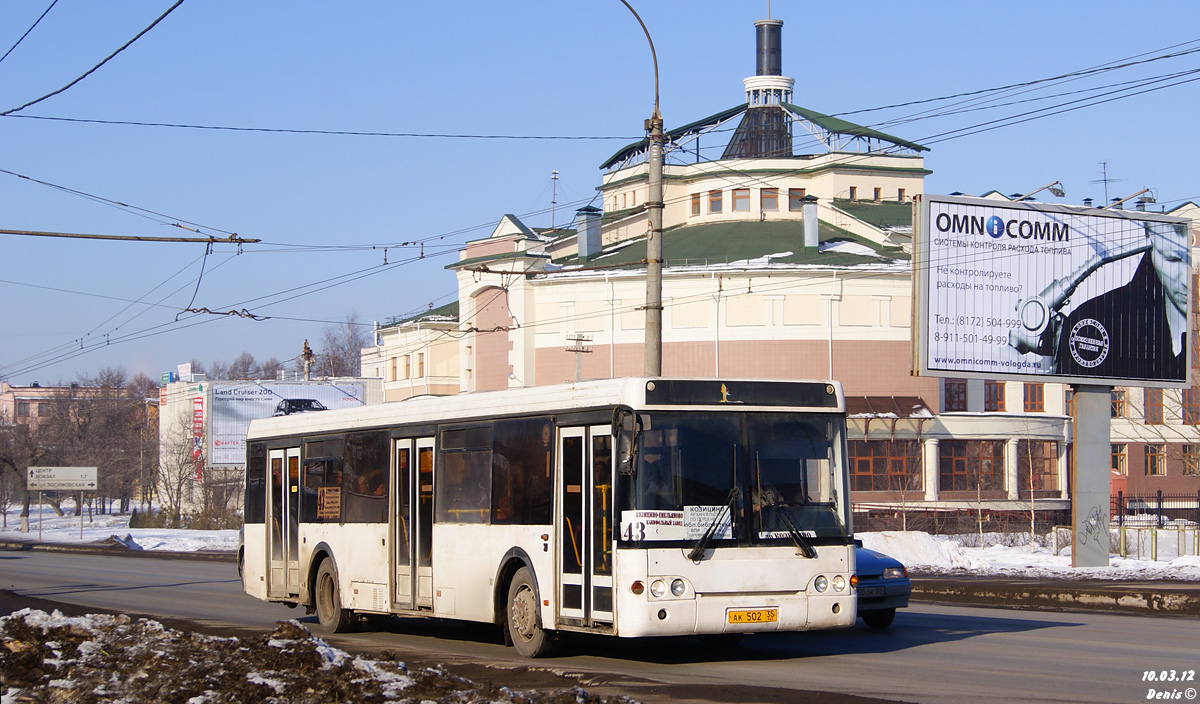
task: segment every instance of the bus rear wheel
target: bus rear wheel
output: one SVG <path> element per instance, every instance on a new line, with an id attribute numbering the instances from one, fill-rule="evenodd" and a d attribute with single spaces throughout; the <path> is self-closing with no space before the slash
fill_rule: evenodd
<path id="1" fill-rule="evenodd" d="M 342 608 L 336 576 L 332 560 L 327 557 L 321 563 L 317 573 L 315 595 L 317 616 L 320 624 L 327 632 L 338 633 L 349 631 L 354 620 L 352 611 Z"/>
<path id="2" fill-rule="evenodd" d="M 507 605 L 507 628 L 514 647 L 521 656 L 531 658 L 544 657 L 553 653 L 556 645 L 554 634 L 546 632 L 538 622 L 538 605 L 532 577 L 528 568 L 522 567 L 515 574 L 509 586 Z"/>

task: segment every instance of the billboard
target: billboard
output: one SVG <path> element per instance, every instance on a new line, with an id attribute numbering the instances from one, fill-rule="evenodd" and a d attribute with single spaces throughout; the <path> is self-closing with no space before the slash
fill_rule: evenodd
<path id="1" fill-rule="evenodd" d="M 979 198 L 924 195 L 918 200 L 914 249 L 914 296 L 917 318 L 913 341 L 917 374 L 930 376 L 1007 378 L 1087 384 L 1180 387 L 1188 385 L 1190 364 L 1191 276 L 1190 220 L 1153 213 L 991 200 Z"/>
<path id="2" fill-rule="evenodd" d="M 315 400 L 328 409 L 363 406 L 364 387 L 362 383 L 245 381 L 247 382 L 211 382 L 211 451 L 209 464 L 215 466 L 244 465 L 246 457 L 246 435 L 250 420 L 271 417 L 283 400 L 306 399 Z"/>

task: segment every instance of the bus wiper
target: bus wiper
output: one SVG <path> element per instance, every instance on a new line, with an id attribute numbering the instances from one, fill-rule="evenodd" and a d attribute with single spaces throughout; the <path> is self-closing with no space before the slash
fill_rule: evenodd
<path id="1" fill-rule="evenodd" d="M 715 534 L 719 525 L 727 513 L 732 521 L 733 510 L 739 495 L 738 486 L 731 487 L 727 501 L 716 514 L 711 522 L 688 555 L 688 559 L 697 563 L 703 556 Z"/>
<path id="2" fill-rule="evenodd" d="M 811 559 L 818 557 L 815 550 L 804 535 L 795 525 L 786 509 L 788 505 L 802 505 L 795 502 L 788 503 L 772 501 L 762 506 L 776 509 L 775 514 L 783 523 L 789 535 L 797 546 L 802 556 Z"/>
<path id="3" fill-rule="evenodd" d="M 711 522 L 688 555 L 688 559 L 694 562 L 700 561 L 713 537 L 725 514 L 728 513 L 732 527 L 734 511 L 739 494 L 737 475 L 737 444 L 732 447 L 731 472 L 731 487 L 725 504 L 722 508 L 713 518 Z"/>
<path id="4" fill-rule="evenodd" d="M 817 552 L 793 522 L 787 507 L 793 505 L 804 505 L 797 502 L 784 502 L 775 498 L 776 492 L 765 492 L 759 489 L 761 507 L 775 509 L 774 513 L 783 523 L 789 535 L 798 548 L 801 556 L 810 559 L 817 558 Z M 759 465 L 759 454 L 755 452 L 755 470 L 761 484 L 761 471 Z"/>

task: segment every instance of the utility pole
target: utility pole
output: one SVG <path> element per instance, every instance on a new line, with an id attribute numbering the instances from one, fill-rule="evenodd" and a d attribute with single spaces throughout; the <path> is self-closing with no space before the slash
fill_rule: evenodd
<path id="1" fill-rule="evenodd" d="M 649 199 L 647 203 L 649 230 L 647 241 L 647 280 L 645 348 L 645 375 L 650 376 L 662 375 L 662 265 L 663 259 L 662 236 L 662 219 L 663 201 L 662 184 L 663 162 L 663 122 L 656 97 L 654 112 L 647 122 L 649 133 L 649 153 L 648 160 L 649 182 Z"/>
<path id="2" fill-rule="evenodd" d="M 662 372 L 662 215 L 663 204 L 662 179 L 664 151 L 663 121 L 659 108 L 659 80 L 657 58 L 652 39 L 643 21 L 627 0 L 620 0 L 636 18 L 648 41 L 653 61 L 655 86 L 654 108 L 651 117 L 645 121 L 645 128 L 648 132 L 648 169 L 649 191 L 646 207 L 649 221 L 646 256 L 647 264 L 644 347 L 644 372 L 646 376 L 660 376 Z"/>
<path id="3" fill-rule="evenodd" d="M 303 350 L 301 356 L 304 367 L 304 379 L 306 382 L 310 380 L 310 372 L 312 360 L 315 356 L 310 347 L 307 338 L 304 342 Z"/>
<path id="4" fill-rule="evenodd" d="M 573 344 L 567 347 L 566 351 L 571 352 L 575 354 L 575 375 L 574 380 L 577 382 L 582 381 L 582 355 L 593 351 L 590 347 L 586 347 L 583 343 L 592 341 L 592 337 L 580 334 L 569 334 L 566 339 Z"/>

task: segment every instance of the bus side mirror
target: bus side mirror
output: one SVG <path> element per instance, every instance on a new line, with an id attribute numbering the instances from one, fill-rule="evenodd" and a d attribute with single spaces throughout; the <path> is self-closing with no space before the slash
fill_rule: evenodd
<path id="1" fill-rule="evenodd" d="M 635 412 L 627 408 L 618 408 L 614 413 L 612 432 L 616 440 L 617 458 L 617 474 L 632 477 L 635 473 L 637 454 L 637 439 L 640 432 L 640 423 Z"/>

